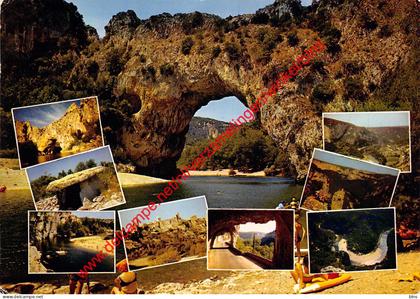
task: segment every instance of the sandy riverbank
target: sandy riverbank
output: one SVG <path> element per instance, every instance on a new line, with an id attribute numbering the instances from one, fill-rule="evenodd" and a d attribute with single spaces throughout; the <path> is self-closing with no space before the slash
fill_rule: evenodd
<path id="1" fill-rule="evenodd" d="M 168 182 L 168 180 L 152 177 L 148 176 L 129 173 L 118 173 L 118 176 L 123 187 L 129 187 L 147 185 L 155 184 L 159 184 Z"/>
<path id="2" fill-rule="evenodd" d="M 26 176 L 25 172 L 22 170 L 20 170 L 19 163 L 18 159 L 0 158 L 0 179 L 1 185 L 5 185 L 7 189 L 5 190 L 16 190 L 29 189 L 29 187 Z"/>
<path id="3" fill-rule="evenodd" d="M 144 289 L 146 293 L 159 294 L 165 293 L 178 294 L 293 294 L 294 281 L 288 271 L 238 271 L 234 272 L 220 271 L 208 271 L 204 272 L 200 269 L 195 269 L 196 277 L 184 277 L 186 269 L 173 266 L 167 266 L 138 272 L 138 280 L 140 288 Z M 398 254 L 398 270 L 371 272 L 372 271 L 351 273 L 352 278 L 349 282 L 325 290 L 319 293 L 326 294 L 417 294 L 420 290 L 420 280 L 406 281 L 400 280 L 413 276 L 413 272 L 418 272 L 420 256 L 420 252 L 416 252 L 402 253 Z M 36 294 L 59 294 L 68 293 L 68 287 L 67 283 L 61 285 L 38 282 L 21 282 L 23 283 L 2 284 L 1 287 L 9 292 L 20 292 L 22 284 Z M 93 293 L 110 293 L 113 278 L 108 281 L 102 281 L 101 289 Z M 165 282 L 162 278 L 167 270 L 171 267 L 171 282 Z M 197 264 L 199 260 L 189 262 Z M 99 284 L 91 281 L 91 285 Z M 92 281 L 97 277 L 92 276 Z"/>
<path id="4" fill-rule="evenodd" d="M 87 237 L 82 237 L 74 238 L 69 241 L 73 243 L 73 246 L 82 248 L 98 252 L 102 250 L 103 252 L 107 242 L 107 241 L 103 239 L 103 236 L 85 236 Z M 113 252 L 109 252 L 107 251 L 108 254 L 112 255 L 114 254 Z M 112 243 L 112 240 L 109 242 Z"/>
<path id="5" fill-rule="evenodd" d="M 229 169 L 225 169 L 221 170 L 215 170 L 193 171 L 189 171 L 190 175 L 193 176 L 229 176 Z M 265 175 L 264 171 L 254 172 L 250 173 L 246 173 L 235 170 L 236 174 L 235 176 L 239 176 L 258 177 L 264 177 Z"/>

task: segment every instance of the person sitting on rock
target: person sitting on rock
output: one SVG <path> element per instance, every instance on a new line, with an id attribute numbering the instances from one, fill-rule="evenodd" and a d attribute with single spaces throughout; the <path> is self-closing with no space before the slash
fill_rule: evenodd
<path id="1" fill-rule="evenodd" d="M 70 295 L 71 294 L 81 294 L 82 292 L 84 283 L 87 283 L 88 289 L 89 291 L 89 279 L 88 274 L 83 274 L 80 273 L 76 274 L 71 274 L 69 278 Z"/>
<path id="2" fill-rule="evenodd" d="M 118 276 L 114 281 L 115 287 L 114 286 L 110 294 L 140 294 L 141 292 L 138 287 L 137 278 L 137 276 L 135 272 L 124 272 Z"/>

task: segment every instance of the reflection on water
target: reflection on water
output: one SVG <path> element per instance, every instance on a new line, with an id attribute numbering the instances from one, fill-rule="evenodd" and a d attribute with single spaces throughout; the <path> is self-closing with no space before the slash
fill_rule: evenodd
<path id="1" fill-rule="evenodd" d="M 209 208 L 275 208 L 281 200 L 289 201 L 292 196 L 299 198 L 302 190 L 302 186 L 294 184 L 292 180 L 282 178 L 248 177 L 191 177 L 177 190 L 172 194 L 168 201 L 203 195 L 206 195 Z M 5 193 L 0 193 L 0 200 L 2 204 L 0 211 L 1 226 L 0 230 L 1 236 L 1 248 L 0 265 L 1 271 L 0 282 L 17 281 L 48 281 L 52 283 L 56 282 L 61 284 L 68 283 L 67 275 L 27 275 L 27 210 L 35 208 L 29 190 L 23 191 L 9 191 Z M 193 279 L 202 279 L 217 275 L 226 275 L 230 272 L 206 271 L 206 259 L 163 267 L 144 270 L 139 273 L 139 277 L 144 285 L 151 286 L 164 282 L 183 282 Z M 160 193 L 166 184 L 159 184 L 143 187 L 128 188 L 124 189 L 127 204 L 116 207 L 117 210 L 147 205 L 150 200 L 155 200 L 155 196 Z M 110 283 L 117 275 L 111 274 L 97 274 L 92 276 L 91 280 Z M 117 262 L 125 257 L 123 249 L 121 245 L 117 250 Z M 117 228 L 119 227 L 118 216 L 117 221 Z"/>
<path id="2" fill-rule="evenodd" d="M 302 186 L 294 184 L 292 180 L 284 178 L 273 177 L 268 178 L 264 177 L 224 177 L 217 176 L 213 177 L 191 177 L 176 190 L 166 201 L 171 201 L 195 196 L 206 195 L 209 208 L 275 208 L 281 200 L 289 202 L 292 197 L 299 198 L 302 190 Z M 150 201 L 156 201 L 156 195 L 160 193 L 166 185 L 165 183 L 143 187 L 125 188 L 125 195 L 131 200 L 127 200 L 126 208 L 136 207 L 140 205 L 146 205 Z"/>
<path id="3" fill-rule="evenodd" d="M 97 251 L 89 250 L 83 248 L 75 247 L 72 242 L 67 242 L 61 241 L 48 248 L 50 249 L 44 252 L 43 261 L 47 268 L 53 270 L 53 272 L 78 272 L 81 268 L 81 266 L 85 265 L 98 253 Z M 94 272 L 114 272 L 114 256 L 107 256 L 102 262 L 97 264 L 97 266 L 94 270 Z M 65 253 L 61 255 L 57 254 L 57 250 L 58 251 Z"/>

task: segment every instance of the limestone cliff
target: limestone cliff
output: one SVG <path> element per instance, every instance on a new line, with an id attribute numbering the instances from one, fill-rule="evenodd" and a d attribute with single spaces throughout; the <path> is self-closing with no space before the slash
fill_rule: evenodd
<path id="1" fill-rule="evenodd" d="M 19 144 L 31 142 L 35 145 L 39 154 L 49 154 L 58 151 L 80 151 L 81 149 L 94 148 L 102 145 L 102 139 L 99 121 L 99 116 L 98 109 L 95 98 L 89 99 L 84 99 L 80 101 L 80 107 L 74 103 L 70 105 L 63 116 L 59 119 L 42 128 L 35 127 L 28 121 L 24 122 L 16 121 L 16 131 Z"/>
<path id="2" fill-rule="evenodd" d="M 321 0 L 306 9 L 294 0 L 279 0 L 254 14 L 226 18 L 200 13 L 170 15 L 166 13 L 140 21 L 132 11 L 116 14 L 106 28 L 106 38 L 92 42 L 80 52 L 53 56 L 59 68 L 46 62 L 35 64 L 41 71 L 47 69 L 48 78 L 53 78 L 59 90 L 47 90 L 50 95 L 67 97 L 79 93 L 98 94 L 103 106 L 105 134 L 117 158 L 134 162 L 138 172 L 162 177 L 172 175 L 185 143 L 188 126 L 195 112 L 210 101 L 227 96 L 235 96 L 248 106 L 268 84 L 274 80 L 278 71 L 284 71 L 302 51 L 320 37 L 329 46 L 326 53 L 301 72 L 300 76 L 287 84 L 282 93 L 272 98 L 257 117 L 260 127 L 271 136 L 288 157 L 297 177 L 301 179 L 306 175 L 308 164 L 313 148 L 321 146 L 321 111 L 385 110 L 413 110 L 418 91 L 415 75 L 418 40 L 416 34 L 418 11 L 415 1 L 379 0 L 362 1 L 336 0 Z M 14 107 L 13 94 L 8 90 L 17 84 L 6 75 L 5 108 Z M 33 93 L 37 96 L 46 92 L 41 85 L 46 80 L 40 77 L 31 83 L 37 85 L 38 91 Z M 20 88 L 28 86 L 25 80 L 19 78 Z M 6 35 L 7 45 L 13 44 L 11 35 Z M 13 69 L 13 62 L 7 69 Z M 20 13 L 19 7 L 13 9 Z"/>
<path id="3" fill-rule="evenodd" d="M 177 261 L 184 257 L 199 256 L 205 256 L 206 252 L 206 219 L 193 216 L 188 219 L 182 219 L 178 214 L 174 217 L 169 219 L 156 221 L 151 223 L 144 224 L 137 228 L 135 232 L 130 234 L 126 241 L 126 246 L 128 258 L 132 260 L 140 258 L 147 258 L 154 259 L 154 261 L 148 261 L 148 265 L 155 264 L 160 264 Z"/>

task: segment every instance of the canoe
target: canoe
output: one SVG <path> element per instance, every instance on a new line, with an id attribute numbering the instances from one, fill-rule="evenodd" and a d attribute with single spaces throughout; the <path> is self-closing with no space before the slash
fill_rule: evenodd
<path id="1" fill-rule="evenodd" d="M 350 280 L 351 276 L 348 274 L 343 274 L 339 276 L 339 277 L 320 282 L 312 283 L 307 283 L 304 288 L 303 287 L 300 291 L 301 294 L 316 292 L 319 291 L 338 285 L 342 284 Z"/>

